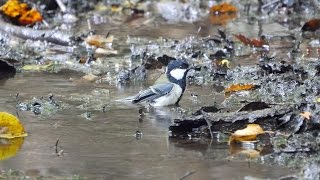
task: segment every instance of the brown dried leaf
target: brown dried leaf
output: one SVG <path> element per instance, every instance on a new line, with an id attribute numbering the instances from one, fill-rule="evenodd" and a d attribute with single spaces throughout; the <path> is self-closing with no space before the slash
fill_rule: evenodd
<path id="1" fill-rule="evenodd" d="M 264 38 L 256 39 L 250 39 L 244 36 L 244 35 L 239 34 L 234 36 L 236 37 L 236 38 L 240 40 L 243 44 L 247 46 L 258 47 L 263 47 L 263 46 L 268 44 Z"/>
<path id="2" fill-rule="evenodd" d="M 303 25 L 303 26 L 301 30 L 304 31 L 315 31 L 319 29 L 320 27 L 320 19 L 312 19 L 308 21 Z"/>
<path id="3" fill-rule="evenodd" d="M 225 93 L 235 92 L 239 91 L 250 90 L 256 87 L 256 85 L 250 84 L 232 84 L 232 85 L 226 88 L 225 87 L 225 91 L 224 89 Z"/>

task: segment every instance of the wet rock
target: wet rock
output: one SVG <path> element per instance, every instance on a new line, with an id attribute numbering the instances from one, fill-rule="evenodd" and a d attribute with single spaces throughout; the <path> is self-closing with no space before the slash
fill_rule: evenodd
<path id="1" fill-rule="evenodd" d="M 293 111 L 293 107 L 281 106 L 274 106 L 274 107 L 261 110 L 257 110 L 252 112 L 244 111 L 239 112 L 219 113 L 206 113 L 202 111 L 201 115 L 198 113 L 194 116 L 188 117 L 184 119 L 180 120 L 176 120 L 174 124 L 169 127 L 169 131 L 170 130 L 173 137 L 182 137 L 191 134 L 196 137 L 202 137 L 200 136 L 209 137 L 211 136 L 205 132 L 201 131 L 201 126 L 208 126 L 208 121 L 211 125 L 211 131 L 226 132 L 232 132 L 239 129 L 243 128 L 247 123 L 253 123 L 260 124 L 264 130 L 276 130 L 278 126 L 283 120 L 279 118 Z"/>
<path id="2" fill-rule="evenodd" d="M 5 58 L 0 58 L 0 85 L 4 83 L 7 79 L 12 78 L 15 76 L 16 72 L 16 70 L 13 64 L 17 62 L 16 60 Z"/>
<path id="3" fill-rule="evenodd" d="M 59 110 L 63 109 L 64 106 L 61 105 L 61 102 L 57 102 L 52 94 L 49 94 L 48 99 L 40 98 L 34 98 L 30 101 L 24 102 L 19 102 L 16 106 L 16 108 L 22 111 L 30 111 L 37 115 L 43 114 L 44 115 L 49 115 L 58 111 Z"/>

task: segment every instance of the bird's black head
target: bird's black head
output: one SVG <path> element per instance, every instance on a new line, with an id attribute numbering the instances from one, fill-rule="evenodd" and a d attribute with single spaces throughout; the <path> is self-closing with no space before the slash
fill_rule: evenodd
<path id="1" fill-rule="evenodd" d="M 184 91 L 186 84 L 186 76 L 189 69 L 189 64 L 184 60 L 172 60 L 168 65 L 166 71 L 167 78 L 168 78 L 170 82 L 175 83 L 181 86 Z"/>

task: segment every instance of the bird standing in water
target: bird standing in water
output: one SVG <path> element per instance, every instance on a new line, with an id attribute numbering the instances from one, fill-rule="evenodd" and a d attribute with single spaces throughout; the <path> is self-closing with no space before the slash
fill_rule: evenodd
<path id="1" fill-rule="evenodd" d="M 143 91 L 132 97 L 126 98 L 128 100 L 135 104 L 135 103 L 139 103 L 146 102 L 153 106 L 160 106 L 177 105 L 181 99 L 186 88 L 186 77 L 189 70 L 190 70 L 189 65 L 185 60 L 172 60 L 168 65 L 165 72 L 167 80 L 167 82 L 165 83 L 156 84 Z"/>

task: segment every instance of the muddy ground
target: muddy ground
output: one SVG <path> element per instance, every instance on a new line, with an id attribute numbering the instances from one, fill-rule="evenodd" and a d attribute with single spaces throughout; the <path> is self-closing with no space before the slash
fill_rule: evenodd
<path id="1" fill-rule="evenodd" d="M 319 55 L 319 2 L 291 0 L 285 1 L 229 1 L 237 9 L 226 12 L 209 10 L 222 2 L 213 1 L 61 1 L 66 8 L 53 1 L 24 1 L 38 9 L 45 20 L 29 26 L 19 26 L 16 21 L 2 15 L 0 31 L 0 109 L 18 116 L 30 136 L 23 139 L 1 141 L 1 150 L 4 154 L 0 161 L 1 177 L 5 178 L 126 179 L 320 179 L 319 143 L 320 87 L 318 82 L 320 73 Z M 156 82 L 169 62 L 176 59 L 185 59 L 196 68 L 188 74 L 188 85 L 180 105 L 161 108 L 121 103 L 116 100 L 132 95 Z M 255 141 L 229 142 L 230 134 L 253 123 L 260 125 L 266 133 L 260 134 Z M 226 88 L 234 84 L 244 84 L 254 86 L 246 90 L 226 92 Z"/>

